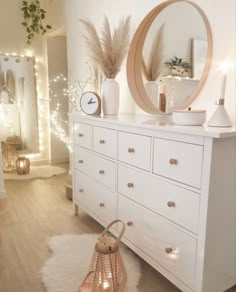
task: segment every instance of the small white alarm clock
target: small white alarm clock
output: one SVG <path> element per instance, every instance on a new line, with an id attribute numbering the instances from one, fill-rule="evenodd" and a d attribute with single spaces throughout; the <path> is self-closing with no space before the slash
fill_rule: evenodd
<path id="1" fill-rule="evenodd" d="M 80 107 L 82 111 L 86 114 L 91 115 L 100 115 L 101 113 L 101 100 L 100 96 L 97 93 L 90 91 L 83 93 L 80 99 Z"/>

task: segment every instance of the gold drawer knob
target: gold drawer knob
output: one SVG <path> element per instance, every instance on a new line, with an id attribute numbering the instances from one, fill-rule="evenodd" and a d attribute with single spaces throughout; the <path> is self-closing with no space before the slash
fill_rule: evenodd
<path id="1" fill-rule="evenodd" d="M 173 249 L 169 247 L 167 248 L 165 248 L 165 252 L 168 254 L 172 253 L 173 251 Z"/>
<path id="2" fill-rule="evenodd" d="M 78 134 L 79 137 L 82 137 L 85 136 L 81 133 Z"/>
<path id="3" fill-rule="evenodd" d="M 169 161 L 170 164 L 172 165 L 176 165 L 177 163 L 177 159 L 173 159 L 172 157 Z"/>
<path id="4" fill-rule="evenodd" d="M 103 170 L 99 170 L 99 174 L 104 174 L 106 172 Z"/>
<path id="5" fill-rule="evenodd" d="M 168 201 L 167 206 L 170 207 L 175 207 L 175 202 L 172 201 Z"/>
<path id="6" fill-rule="evenodd" d="M 85 161 L 82 160 L 79 160 L 78 163 L 81 164 Z"/>
<path id="7" fill-rule="evenodd" d="M 100 208 L 104 208 L 105 206 L 105 204 L 104 203 L 100 203 L 99 206 Z"/>
<path id="8" fill-rule="evenodd" d="M 133 222 L 132 221 L 128 221 L 127 224 L 127 226 L 131 227 L 132 225 L 133 227 Z"/>
<path id="9" fill-rule="evenodd" d="M 132 183 L 128 183 L 127 186 L 129 188 L 133 188 L 134 186 L 134 184 Z"/>
<path id="10" fill-rule="evenodd" d="M 84 189 L 79 189 L 80 194 L 81 193 L 84 192 Z"/>
<path id="11" fill-rule="evenodd" d="M 130 153 L 134 153 L 135 151 L 135 149 L 133 148 L 128 148 L 128 152 Z"/>
<path id="12" fill-rule="evenodd" d="M 100 145 L 101 144 L 105 144 L 105 140 L 99 140 Z"/>

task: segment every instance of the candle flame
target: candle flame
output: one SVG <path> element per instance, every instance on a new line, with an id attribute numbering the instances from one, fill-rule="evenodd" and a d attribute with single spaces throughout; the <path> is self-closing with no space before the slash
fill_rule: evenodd
<path id="1" fill-rule="evenodd" d="M 231 68 L 232 70 L 233 65 L 233 61 L 228 59 L 229 60 L 226 60 L 222 63 L 220 65 L 220 70 L 221 70 L 223 74 L 227 74 L 230 70 Z"/>

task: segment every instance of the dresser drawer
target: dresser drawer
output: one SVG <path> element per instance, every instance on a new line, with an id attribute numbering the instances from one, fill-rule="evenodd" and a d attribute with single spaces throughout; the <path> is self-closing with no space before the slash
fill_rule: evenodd
<path id="1" fill-rule="evenodd" d="M 123 132 L 119 131 L 121 132 L 118 132 L 118 160 L 148 171 L 150 170 L 151 141 L 151 137 L 147 136 L 140 135 Z"/>
<path id="2" fill-rule="evenodd" d="M 101 219 L 106 225 L 113 220 L 117 219 L 117 195 L 110 191 L 106 189 L 100 184 L 95 181 L 86 175 L 76 170 L 75 175 L 75 200 L 83 207 L 88 209 Z"/>
<path id="3" fill-rule="evenodd" d="M 193 192 L 177 186 L 162 180 L 157 177 L 154 177 L 144 173 L 122 165 L 118 165 L 118 192 L 146 207 L 189 230 L 197 234 L 198 230 L 199 202 L 199 194 Z"/>
<path id="4" fill-rule="evenodd" d="M 116 159 L 117 155 L 117 134 L 116 130 L 109 129 L 98 127 L 94 127 L 93 138 L 93 150 L 97 152 L 112 158 Z"/>
<path id="5" fill-rule="evenodd" d="M 74 167 L 84 173 L 95 179 L 109 188 L 115 191 L 116 181 L 116 165 L 115 163 L 108 160 L 100 157 L 80 147 L 75 147 L 74 152 L 75 150 L 74 157 L 75 157 L 74 162 Z"/>
<path id="6" fill-rule="evenodd" d="M 155 138 L 154 141 L 154 161 L 153 172 L 159 175 L 169 178 L 200 189 L 201 185 L 202 164 L 203 154 L 203 147 L 198 145 L 191 144 L 173 141 Z"/>
<path id="7" fill-rule="evenodd" d="M 92 147 L 92 126 L 90 125 L 85 124 L 81 123 L 74 123 L 73 132 L 74 133 L 73 136 L 74 143 L 86 148 L 91 149 Z"/>
<path id="8" fill-rule="evenodd" d="M 194 286 L 194 279 L 196 256 L 197 241 L 193 238 L 165 221 L 158 215 L 124 197 L 120 196 L 118 198 L 118 218 L 126 222 L 127 226 L 124 236 L 131 242 L 136 245 L 145 253 L 163 267 L 173 274 L 191 288 Z"/>

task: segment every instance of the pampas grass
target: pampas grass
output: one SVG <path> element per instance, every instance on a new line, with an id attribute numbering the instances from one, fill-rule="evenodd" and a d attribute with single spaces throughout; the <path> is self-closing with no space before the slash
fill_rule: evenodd
<path id="1" fill-rule="evenodd" d="M 112 34 L 110 26 L 108 19 L 105 15 L 103 24 L 103 28 L 100 37 L 94 25 L 90 21 L 81 19 L 81 22 L 85 28 L 86 32 L 83 36 L 85 40 L 85 44 L 87 45 L 91 59 L 100 69 L 103 73 L 106 78 L 115 78 L 120 70 L 122 63 L 128 50 L 129 44 L 130 17 L 124 18 L 121 19 L 118 26 L 114 30 Z"/>
<path id="2" fill-rule="evenodd" d="M 143 73 L 147 81 L 156 81 L 160 74 L 161 74 L 163 57 L 162 53 L 163 49 L 163 37 L 164 23 L 159 29 L 153 41 L 148 60 L 147 65 L 145 62 L 144 58 L 142 58 L 142 63 Z"/>
<path id="3" fill-rule="evenodd" d="M 93 67 L 93 84 L 95 92 L 96 92 L 100 94 L 101 90 L 101 85 L 103 81 L 104 76 L 103 75 L 99 69 L 95 64 Z"/>

